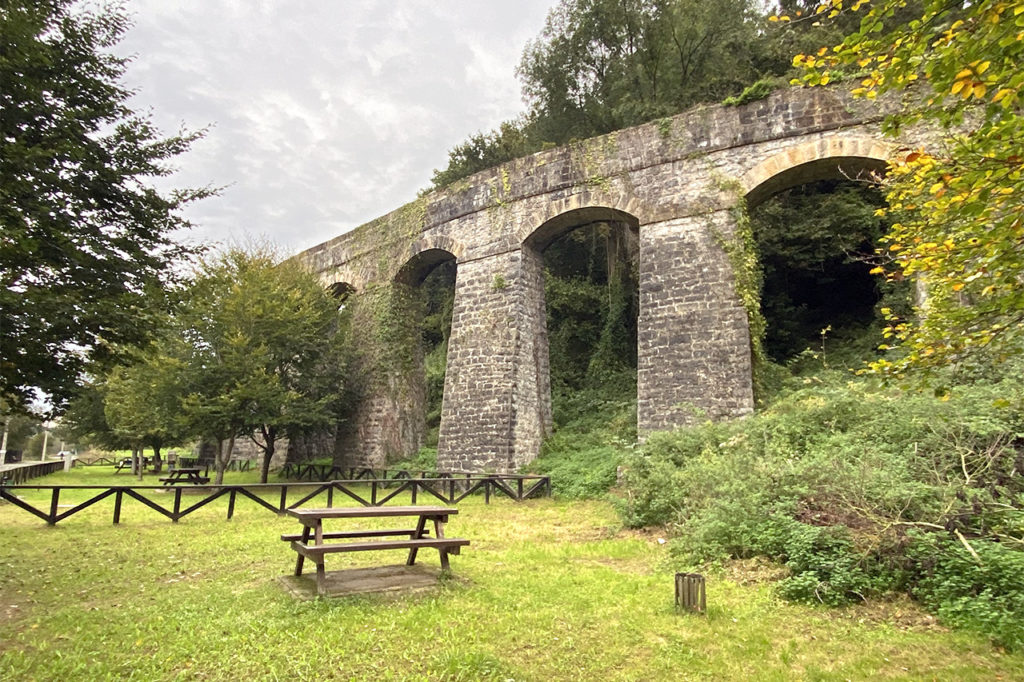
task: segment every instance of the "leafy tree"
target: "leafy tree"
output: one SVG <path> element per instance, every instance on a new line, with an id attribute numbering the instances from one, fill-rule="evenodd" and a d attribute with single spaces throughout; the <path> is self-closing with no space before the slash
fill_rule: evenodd
<path id="1" fill-rule="evenodd" d="M 587 137 L 664 116 L 703 101 L 716 101 L 736 92 L 762 75 L 756 56 L 758 4 L 742 0 L 563 0 L 550 14 L 541 36 L 526 47 L 519 69 L 525 95 L 537 117 L 540 136 L 557 144 L 574 137 Z"/>
<path id="2" fill-rule="evenodd" d="M 0 436 L 3 440 L 0 449 L 9 450 L 23 450 L 28 440 L 36 431 L 39 427 L 39 421 L 31 416 L 12 409 L 6 402 L 0 399 L 0 420 L 4 424 L 0 429 Z"/>
<path id="3" fill-rule="evenodd" d="M 109 451 L 126 449 L 130 447 L 130 443 L 123 435 L 116 432 L 108 423 L 105 408 L 107 387 L 105 381 L 88 380 L 79 389 L 74 398 L 70 401 L 61 421 L 62 425 L 75 440 Z"/>
<path id="4" fill-rule="evenodd" d="M 115 367 L 105 378 L 104 413 L 106 422 L 115 435 L 132 445 L 133 450 L 141 450 L 143 446 L 153 449 L 155 471 L 159 473 L 162 467 L 161 448 L 183 442 L 188 437 L 179 413 L 183 389 L 183 369 L 180 357 L 169 344 L 178 345 L 175 340 L 166 339 L 139 356 L 132 364 Z"/>
<path id="5" fill-rule="evenodd" d="M 1018 144 L 1024 137 L 1024 72 L 1020 67 L 1024 53 L 1024 0 L 983 0 L 967 3 L 925 0 L 913 21 L 899 21 L 899 0 L 882 0 L 872 3 L 831 0 L 817 6 L 821 17 L 861 11 L 860 29 L 838 45 L 794 58 L 807 71 L 799 81 L 812 85 L 826 84 L 842 69 L 862 68 L 861 79 L 853 94 L 871 99 L 887 92 L 916 88 L 913 103 L 886 121 L 885 129 L 892 134 L 913 123 L 935 124 L 942 132 L 942 144 L 907 150 L 891 161 L 886 185 L 892 226 L 882 243 L 891 263 L 883 270 L 890 279 L 918 278 L 927 290 L 927 302 L 914 318 L 902 318 L 891 312 L 887 332 L 904 354 L 874 362 L 873 369 L 887 376 L 901 376 L 908 370 L 993 363 L 1019 351 L 1024 337 L 1024 159 Z"/>
<path id="6" fill-rule="evenodd" d="M 120 83 L 128 60 L 108 53 L 129 27 L 126 11 L 117 5 L 90 12 L 71 0 L 7 0 L 0 9 L 0 212 L 0 396 L 24 408 L 41 390 L 57 412 L 65 406 L 88 362 L 109 360 L 118 348 L 145 341 L 154 325 L 148 298 L 167 289 L 174 279 L 172 264 L 189 252 L 170 239 L 171 232 L 188 224 L 177 211 L 185 204 L 211 194 L 207 188 L 160 194 L 149 180 L 171 174 L 169 162 L 203 134 L 193 132 L 162 138 L 149 119 L 128 108 L 131 92 Z"/>
<path id="7" fill-rule="evenodd" d="M 791 70 L 791 54 L 823 39 L 841 40 L 837 27 L 786 24 L 781 31 L 764 31 L 764 5 L 754 0 L 562 0 L 551 10 L 542 33 L 525 47 L 518 73 L 529 108 L 526 114 L 488 133 L 478 133 L 449 152 L 448 167 L 434 173 L 433 184 L 438 188 L 476 172 L 548 147 L 670 115 L 696 104 L 738 95 L 757 80 L 765 93 L 776 87 L 772 78 Z M 804 0 L 789 0 L 784 4 L 798 6 Z"/>
<path id="8" fill-rule="evenodd" d="M 249 435 L 264 453 L 260 479 L 265 483 L 278 438 L 333 424 L 339 408 L 345 360 L 344 323 L 336 302 L 311 273 L 292 260 L 279 264 L 267 249 L 250 251 L 232 249 L 209 260 L 191 288 L 189 302 L 177 316 L 180 335 L 184 341 L 183 366 L 187 377 L 183 410 L 193 431 L 219 441 L 216 482 L 221 483 L 236 437 Z"/>

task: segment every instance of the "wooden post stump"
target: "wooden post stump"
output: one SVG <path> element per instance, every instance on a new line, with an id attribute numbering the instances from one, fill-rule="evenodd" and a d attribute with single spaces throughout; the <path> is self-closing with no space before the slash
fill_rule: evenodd
<path id="1" fill-rule="evenodd" d="M 705 579 L 703 575 L 692 573 L 676 573 L 675 578 L 675 601 L 678 609 L 700 613 L 706 613 L 706 602 Z"/>

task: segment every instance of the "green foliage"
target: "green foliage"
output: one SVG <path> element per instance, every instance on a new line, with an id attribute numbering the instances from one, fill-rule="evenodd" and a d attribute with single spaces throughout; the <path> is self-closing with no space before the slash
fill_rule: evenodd
<path id="1" fill-rule="evenodd" d="M 477 133 L 448 152 L 448 166 L 442 170 L 433 170 L 432 183 L 435 188 L 445 187 L 460 179 L 516 158 L 538 151 L 541 147 L 537 141 L 531 138 L 529 124 L 524 120 L 502 122 L 496 131 L 485 133 Z"/>
<path id="2" fill-rule="evenodd" d="M 36 432 L 40 425 L 39 420 L 31 416 L 17 412 L 9 411 L 6 405 L 0 399 L 0 418 L 3 422 L 1 429 L 6 430 L 7 439 L 6 446 L 8 450 L 23 450 L 28 439 Z"/>
<path id="3" fill-rule="evenodd" d="M 918 536 L 910 549 L 919 574 L 913 594 L 951 625 L 970 629 L 989 635 L 996 643 L 1016 651 L 1024 648 L 1024 552 L 1010 545 L 989 541 L 971 541 L 971 552 L 960 543 L 950 539 Z"/>
<path id="4" fill-rule="evenodd" d="M 881 388 L 833 372 L 788 380 L 776 400 L 752 418 L 653 435 L 626 463 L 625 485 L 619 507 L 627 525 L 673 524 L 673 549 L 681 563 L 689 565 L 724 559 L 764 555 L 784 563 L 791 572 L 778 588 L 786 598 L 835 604 L 872 597 L 891 590 L 909 590 L 951 622 L 980 629 L 1007 646 L 1020 646 L 1019 631 L 1004 624 L 1024 618 L 1021 583 L 1013 571 L 1024 557 L 1024 480 L 1021 476 L 1020 434 L 1024 433 L 1024 390 L 1017 379 L 1019 368 L 1009 369 L 1003 381 L 959 387 L 951 399 Z M 964 550 L 936 555 L 935 548 Z M 978 562 L 968 571 L 964 561 Z"/>
<path id="5" fill-rule="evenodd" d="M 726 106 L 737 106 L 764 99 L 781 86 L 781 81 L 771 78 L 763 78 L 746 87 L 739 95 L 727 97 L 721 103 Z"/>
<path id="6" fill-rule="evenodd" d="M 295 261 L 278 262 L 268 249 L 233 249 L 208 260 L 191 287 L 187 305 L 180 309 L 172 322 L 175 342 L 170 352 L 181 365 L 184 384 L 180 406 L 190 433 L 221 441 L 231 441 L 237 436 L 253 434 L 264 453 L 262 472 L 265 479 L 278 436 L 298 434 L 332 425 L 343 406 L 344 371 L 347 363 L 346 338 L 346 315 L 339 315 L 337 303 L 313 275 Z M 225 448 L 217 461 L 219 480 L 231 448 Z"/>
<path id="7" fill-rule="evenodd" d="M 3 101 L 0 127 L 0 395 L 24 409 L 40 390 L 58 412 L 76 391 L 79 377 L 90 362 L 109 361 L 116 350 L 145 342 L 160 321 L 153 308 L 166 306 L 166 293 L 176 285 L 179 261 L 192 251 L 172 241 L 170 234 L 189 223 L 178 212 L 183 205 L 211 194 L 205 189 L 158 193 L 152 180 L 172 174 L 169 161 L 186 150 L 202 133 L 185 133 L 163 139 L 148 118 L 129 109 L 132 92 L 120 83 L 129 60 L 109 53 L 130 26 L 126 8 L 108 3 L 93 11 L 71 0 L 11 0 L 0 10 L 0 32 L 3 36 L 0 83 Z"/>
<path id="8" fill-rule="evenodd" d="M 812 85 L 827 84 L 837 70 L 863 69 L 863 78 L 852 94 L 872 99 L 885 92 L 900 93 L 913 86 L 917 91 L 913 106 L 905 106 L 885 121 L 885 132 L 895 135 L 914 123 L 936 127 L 941 142 L 908 151 L 891 160 L 886 186 L 892 225 L 884 240 L 885 270 L 890 279 L 920 278 L 928 289 L 927 309 L 910 318 L 891 312 L 886 336 L 901 347 L 900 354 L 876 360 L 871 367 L 883 376 L 900 377 L 911 371 L 977 365 L 997 365 L 1024 348 L 1024 289 L 1020 286 L 1024 268 L 1024 251 L 1020 247 L 1021 224 L 1024 219 L 1024 160 L 1017 141 L 1024 138 L 1024 74 L 1019 67 L 1024 53 L 1021 31 L 1024 4 L 1019 0 L 960 3 L 930 0 L 915 3 L 887 0 L 845 7 L 837 0 L 819 3 L 821 13 L 836 16 L 859 11 L 860 27 L 841 42 L 793 59 L 806 71 L 797 81 Z"/>
<path id="9" fill-rule="evenodd" d="M 617 469 L 626 453 L 630 451 L 636 439 L 636 377 L 633 371 L 623 371 L 617 376 L 606 376 L 605 382 L 587 388 L 555 392 L 553 399 L 553 412 L 556 416 L 556 432 L 545 440 L 540 456 L 527 466 L 527 471 L 551 476 L 553 493 L 575 499 L 603 496 L 616 483 Z"/>
<path id="10" fill-rule="evenodd" d="M 427 472 L 437 472 L 437 452 L 436 447 L 421 447 L 414 456 L 388 464 L 388 468 L 394 470 L 424 471 Z"/>
<path id="11" fill-rule="evenodd" d="M 635 371 L 638 303 L 636 264 L 636 246 L 627 227 L 619 224 L 595 223 L 575 229 L 553 242 L 545 251 L 545 292 L 552 388 L 557 403 L 558 395 L 581 389 L 599 389 L 621 379 L 624 370 Z M 629 383 L 635 386 L 635 374 Z"/>

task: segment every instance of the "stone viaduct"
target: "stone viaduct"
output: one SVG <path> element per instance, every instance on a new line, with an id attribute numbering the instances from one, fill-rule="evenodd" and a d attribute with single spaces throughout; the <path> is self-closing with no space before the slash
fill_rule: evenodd
<path id="1" fill-rule="evenodd" d="M 343 428 L 336 447 L 362 463 L 379 465 L 398 455 L 414 452 L 422 440 L 424 394 L 422 361 L 402 293 L 442 261 L 455 259 L 457 270 L 438 449 L 439 468 L 452 470 L 508 472 L 532 460 L 552 426 L 542 251 L 555 238 L 577 227 L 599 221 L 625 224 L 639 239 L 638 426 L 642 434 L 686 424 L 696 419 L 737 417 L 754 410 L 749 322 L 734 275 L 737 253 L 743 254 L 736 228 L 744 207 L 785 188 L 813 180 L 884 169 L 895 143 L 881 138 L 880 121 L 892 104 L 852 99 L 837 90 L 789 88 L 757 102 L 735 107 L 705 106 L 668 118 L 515 160 L 425 196 L 385 216 L 298 255 L 330 287 L 349 294 L 360 357 L 362 396 L 356 411 Z"/>

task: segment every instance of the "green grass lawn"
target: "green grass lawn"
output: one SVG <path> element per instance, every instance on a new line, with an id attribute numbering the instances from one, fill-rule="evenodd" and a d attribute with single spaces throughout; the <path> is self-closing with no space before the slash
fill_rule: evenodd
<path id="1" fill-rule="evenodd" d="M 0 678 L 7 680 L 182 679 L 443 679 L 460 680 L 891 679 L 986 680 L 1024 678 L 1024 655 L 1003 653 L 971 634 L 946 631 L 906 601 L 838 610 L 793 605 L 777 599 L 761 572 L 734 567 L 708 579 L 708 615 L 679 615 L 673 609 L 673 578 L 657 535 L 622 530 L 609 504 L 542 500 L 518 503 L 470 498 L 448 525 L 448 536 L 469 538 L 473 544 L 452 560 L 453 578 L 431 593 L 400 597 L 366 597 L 298 602 L 276 582 L 294 567 L 294 554 L 277 536 L 298 530 L 298 523 L 239 500 L 234 520 L 225 521 L 226 500 L 219 500 L 175 524 L 127 499 L 119 527 L 111 524 L 111 499 L 51 527 L 9 504 L 0 504 Z M 403 554 L 394 552 L 328 556 L 328 568 L 401 563 Z M 37 480 L 41 483 L 133 480 L 97 467 Z M 40 505 L 49 499 L 44 492 L 23 494 Z M 437 553 L 421 552 L 422 562 L 436 566 Z M 85 493 L 66 493 L 69 504 Z"/>

